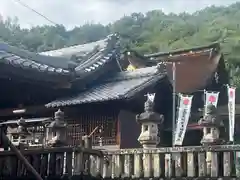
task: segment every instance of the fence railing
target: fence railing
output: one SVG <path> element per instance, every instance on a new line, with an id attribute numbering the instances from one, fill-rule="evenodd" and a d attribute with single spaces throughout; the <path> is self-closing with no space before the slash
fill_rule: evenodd
<path id="1" fill-rule="evenodd" d="M 189 177 L 187 178 L 202 177 L 219 177 L 240 177 L 240 145 L 217 145 L 219 146 L 199 147 L 183 147 L 167 148 L 145 149 L 125 149 L 103 152 L 96 150 L 78 147 L 64 147 L 37 149 L 32 149 L 21 151 L 24 156 L 34 168 L 42 177 L 51 176 L 59 176 L 66 175 L 70 176 L 85 173 L 93 176 L 97 176 L 101 175 L 105 178 L 130 177 L 139 178 L 143 177 L 170 178 Z M 0 153 L 0 177 L 11 176 L 32 176 L 31 172 L 28 172 L 22 161 L 19 160 L 12 151 L 4 151 Z"/>
<path id="2" fill-rule="evenodd" d="M 183 147 L 167 148 L 145 149 L 125 149 L 116 151 L 104 152 L 107 154 L 106 158 L 108 162 L 103 169 L 103 177 L 119 177 L 119 176 L 140 178 L 141 177 L 171 178 L 178 177 L 240 177 L 240 155 L 238 155 L 238 150 L 240 154 L 240 145 L 217 145 L 219 146 L 199 147 Z"/>
<path id="3" fill-rule="evenodd" d="M 83 148 L 79 147 L 74 148 L 70 147 L 59 147 L 55 148 L 33 149 L 25 150 L 21 152 L 28 161 L 33 167 L 42 177 L 51 176 L 60 176 L 66 174 L 70 176 L 79 174 L 83 172 L 89 173 L 90 169 L 89 156 L 93 157 L 97 159 L 103 159 L 103 155 L 101 151 L 90 149 Z M 12 176 L 33 176 L 27 169 L 24 165 L 22 161 L 18 159 L 14 152 L 10 151 L 2 151 L 0 154 L 0 177 Z"/>

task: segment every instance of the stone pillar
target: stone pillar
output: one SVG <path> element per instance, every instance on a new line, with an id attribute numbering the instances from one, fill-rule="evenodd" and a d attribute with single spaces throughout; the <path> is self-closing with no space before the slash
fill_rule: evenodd
<path id="1" fill-rule="evenodd" d="M 149 148 L 157 148 L 155 147 L 159 144 L 160 140 L 158 129 L 158 125 L 163 123 L 164 118 L 163 120 L 163 115 L 157 114 L 159 113 L 154 112 L 154 99 L 152 99 L 148 97 L 147 102 L 146 100 L 145 105 L 144 112 L 139 115 L 136 116 L 136 118 L 137 122 L 141 124 L 141 133 L 138 139 L 139 143 L 140 142 L 144 149 Z"/>
<path id="2" fill-rule="evenodd" d="M 47 129 L 48 136 L 47 134 L 48 139 L 47 140 L 47 144 L 51 146 L 57 146 L 66 145 L 67 143 L 67 125 L 65 121 L 64 120 L 64 112 L 63 112 L 59 109 L 56 113 L 55 111 L 54 121 L 50 123 L 51 124 L 47 126 L 48 131 Z"/>

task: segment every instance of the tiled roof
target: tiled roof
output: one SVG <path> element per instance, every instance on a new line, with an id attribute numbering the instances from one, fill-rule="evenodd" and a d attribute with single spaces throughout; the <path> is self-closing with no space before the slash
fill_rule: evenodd
<path id="1" fill-rule="evenodd" d="M 6 51 L 7 50 L 1 50 L 0 48 L 0 63 L 8 64 L 13 66 L 13 67 L 26 69 L 30 69 L 35 70 L 39 72 L 48 73 L 58 75 L 70 75 L 70 71 L 62 68 L 57 68 L 44 64 L 39 63 L 30 59 L 22 57 Z"/>
<path id="2" fill-rule="evenodd" d="M 107 36 L 106 39 L 91 43 L 72 47 L 62 49 L 44 53 L 38 54 L 19 49 L 3 43 L 0 43 L 0 63 L 10 65 L 13 67 L 31 70 L 35 70 L 40 72 L 57 75 L 62 75 L 69 76 L 71 80 L 78 79 L 79 77 L 83 78 L 96 71 L 100 71 L 105 65 L 119 57 L 120 50 L 119 45 L 118 36 L 114 34 Z M 84 61 L 73 61 L 68 58 L 64 57 L 56 57 L 60 54 L 69 53 L 73 55 L 79 54 L 83 51 L 88 51 L 92 50 L 89 56 L 88 55 Z M 93 50 L 93 49 L 98 43 L 97 49 Z M 52 57 L 54 53 L 57 56 Z"/>
<path id="3" fill-rule="evenodd" d="M 74 96 L 60 99 L 54 101 L 47 104 L 46 103 L 46 107 L 57 107 L 73 105 L 98 102 L 121 99 L 126 99 L 130 98 L 135 95 L 135 94 L 156 83 L 165 76 L 165 73 L 159 72 L 158 67 L 147 67 L 149 68 L 144 68 L 131 72 L 122 72 L 118 73 L 113 77 L 108 79 L 101 83 L 89 89 Z"/>

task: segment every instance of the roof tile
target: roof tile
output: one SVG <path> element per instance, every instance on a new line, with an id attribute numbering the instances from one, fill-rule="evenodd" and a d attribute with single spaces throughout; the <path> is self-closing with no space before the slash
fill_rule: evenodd
<path id="1" fill-rule="evenodd" d="M 123 99 L 131 98 L 134 94 L 141 91 L 147 87 L 157 82 L 165 76 L 165 74 L 157 71 L 155 66 L 149 68 L 145 68 L 136 70 L 136 72 L 125 72 L 117 73 L 115 77 L 111 78 L 104 82 L 78 94 L 74 96 L 60 99 L 54 101 L 47 104 L 46 103 L 46 107 L 56 107 L 73 105 L 89 103 L 95 102 L 99 102 L 112 100 Z"/>

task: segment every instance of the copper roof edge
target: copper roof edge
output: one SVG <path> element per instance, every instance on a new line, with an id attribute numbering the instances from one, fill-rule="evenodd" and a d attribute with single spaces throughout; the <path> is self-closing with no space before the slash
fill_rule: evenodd
<path id="1" fill-rule="evenodd" d="M 161 52 L 150 54 L 143 55 L 143 57 L 147 58 L 156 57 L 162 56 L 175 55 L 186 53 L 190 51 L 196 52 L 197 51 L 203 51 L 205 50 L 214 48 L 219 50 L 220 48 L 220 43 L 218 42 L 214 42 L 216 43 L 212 43 L 207 45 L 195 47 L 183 49 L 180 49 L 167 52 Z"/>

